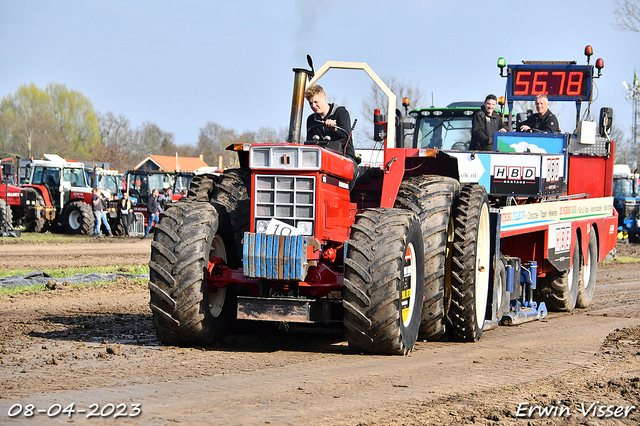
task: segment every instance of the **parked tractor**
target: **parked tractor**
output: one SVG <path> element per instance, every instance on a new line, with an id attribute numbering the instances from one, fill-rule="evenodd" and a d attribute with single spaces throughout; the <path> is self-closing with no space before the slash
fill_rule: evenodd
<path id="1" fill-rule="evenodd" d="M 92 188 L 87 182 L 83 164 L 75 161 L 69 161 L 57 155 L 51 154 L 45 154 L 42 160 L 31 160 L 27 167 L 24 188 L 30 188 L 37 192 L 37 205 L 42 207 L 48 214 L 44 218 L 50 222 L 41 221 L 34 230 L 43 230 L 47 224 L 55 224 L 62 227 L 68 234 L 91 234 L 94 223 L 94 219 L 91 206 Z M 108 192 L 103 194 L 108 197 Z"/>
<path id="2" fill-rule="evenodd" d="M 177 201 L 182 198 L 181 191 L 188 189 L 195 173 L 191 172 L 172 172 L 160 170 L 151 170 L 153 171 L 139 169 L 126 172 L 123 185 L 128 192 L 131 199 L 134 204 L 134 212 L 140 213 L 144 216 L 145 226 L 147 225 L 147 207 L 148 199 L 154 189 L 163 192 L 169 188 L 173 189 L 172 200 Z"/>
<path id="3" fill-rule="evenodd" d="M 628 165 L 620 164 L 614 165 L 613 184 L 613 192 L 615 207 L 618 213 L 618 237 L 622 239 L 628 238 L 628 241 L 634 243 L 640 243 L 640 200 L 639 189 L 640 175 L 636 172 L 632 172 Z"/>
<path id="4" fill-rule="evenodd" d="M 205 346 L 225 338 L 236 319 L 293 323 L 342 323 L 350 349 L 357 352 L 383 354 L 407 354 L 418 340 L 478 341 L 484 332 L 501 324 L 517 324 L 546 317 L 547 309 L 562 311 L 588 306 L 594 293 L 597 263 L 616 245 L 617 218 L 611 197 L 614 144 L 603 130 L 584 122 L 577 134 L 495 133 L 493 153 L 430 145 L 418 129 L 408 147 L 405 143 L 402 113 L 395 110 L 396 96 L 366 63 L 328 62 L 316 71 L 309 57 L 309 69 L 295 69 L 291 118 L 287 143 L 231 145 L 239 158 L 239 168 L 225 170 L 220 176 L 202 176 L 191 183 L 188 200 L 171 206 L 161 213 L 151 249 L 150 272 L 150 305 L 158 338 L 166 345 Z M 382 142 L 382 167 L 360 165 L 354 189 L 349 188 L 354 166 L 353 160 L 314 141 L 301 140 L 305 88 L 333 69 L 363 70 L 388 98 L 388 112 L 374 111 L 374 139 Z M 547 92 L 550 100 L 579 101 L 589 101 L 595 67 L 552 62 L 526 66 L 508 65 L 507 100 L 511 111 L 515 100 L 532 100 L 537 92 Z M 416 129 L 420 128 L 422 116 L 416 116 Z"/>
<path id="5" fill-rule="evenodd" d="M 19 228 L 31 232 L 39 232 L 43 230 L 47 221 L 53 219 L 55 212 L 53 209 L 48 209 L 41 200 L 37 191 L 31 188 L 20 187 L 15 184 L 15 169 L 12 157 L 1 160 L 2 168 L 2 173 L 0 177 L 0 228 L 11 227 Z"/>

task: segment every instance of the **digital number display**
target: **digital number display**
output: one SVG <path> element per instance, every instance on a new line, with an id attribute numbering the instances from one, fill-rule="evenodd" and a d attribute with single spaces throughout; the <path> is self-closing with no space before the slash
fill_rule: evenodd
<path id="1" fill-rule="evenodd" d="M 510 67 L 508 86 L 508 98 L 512 100 L 533 100 L 537 95 L 544 94 L 551 100 L 568 100 L 579 99 L 587 101 L 590 95 L 591 90 L 592 72 L 589 66 L 568 65 L 556 66 L 544 66 L 520 65 Z"/>

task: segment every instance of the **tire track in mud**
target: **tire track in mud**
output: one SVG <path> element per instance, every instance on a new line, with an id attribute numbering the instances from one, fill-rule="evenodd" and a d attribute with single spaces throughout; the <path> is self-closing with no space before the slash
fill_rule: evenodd
<path id="1" fill-rule="evenodd" d="M 358 418 L 358 414 L 404 404 L 415 405 L 447 395 L 489 390 L 555 375 L 579 365 L 589 369 L 590 360 L 607 334 L 636 320 L 607 317 L 595 317 L 582 314 L 567 315 L 557 314 L 543 322 L 535 322 L 516 327 L 503 327 L 487 333 L 480 342 L 474 344 L 454 343 L 419 343 L 409 357 L 396 357 L 324 354 L 319 359 L 304 363 L 217 375 L 211 378 L 104 389 L 52 392 L 19 401 L 48 406 L 54 401 L 72 401 L 79 405 L 137 402 L 142 404 L 143 415 L 135 424 L 165 424 L 171 421 L 188 422 L 206 422 L 215 419 L 215 424 L 263 424 L 267 421 L 278 424 L 348 424 Z M 15 401 L 4 401 L 0 405 L 0 413 L 5 413 Z M 46 419 L 53 424 L 68 423 L 68 418 Z"/>

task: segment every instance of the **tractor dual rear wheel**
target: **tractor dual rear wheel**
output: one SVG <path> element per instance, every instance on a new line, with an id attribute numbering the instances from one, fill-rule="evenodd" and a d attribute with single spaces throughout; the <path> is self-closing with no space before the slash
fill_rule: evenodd
<path id="1" fill-rule="evenodd" d="M 454 240 L 452 248 L 451 287 L 451 299 L 448 305 L 447 317 L 450 328 L 450 335 L 454 340 L 471 342 L 479 340 L 482 335 L 487 307 L 491 263 L 490 246 L 490 232 L 488 198 L 486 191 L 482 186 L 475 184 L 469 184 L 462 187 L 456 208 L 454 212 Z"/>
<path id="2" fill-rule="evenodd" d="M 343 294 L 343 306 L 345 333 L 350 349 L 359 352 L 385 354 L 405 354 L 413 349 L 419 331 L 423 301 L 424 279 L 424 249 L 419 220 L 414 213 L 401 209 L 379 209 L 367 209 L 357 215 L 348 243 Z"/>
<path id="3" fill-rule="evenodd" d="M 424 300 L 420 329 L 418 339 L 423 340 L 439 340 L 445 335 L 446 329 L 445 306 L 445 277 L 448 244 L 449 238 L 452 234 L 453 228 L 451 217 L 453 209 L 460 192 L 460 185 L 458 181 L 452 178 L 440 176 L 416 176 L 403 181 L 396 199 L 395 207 L 407 209 L 416 213 L 420 221 L 423 237 L 423 243 L 425 251 L 424 281 Z"/>

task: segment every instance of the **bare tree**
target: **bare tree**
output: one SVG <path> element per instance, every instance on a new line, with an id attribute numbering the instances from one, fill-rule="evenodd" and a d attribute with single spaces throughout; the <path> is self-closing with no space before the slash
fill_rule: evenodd
<path id="1" fill-rule="evenodd" d="M 626 31 L 640 32 L 640 5 L 637 0 L 616 0 L 616 6 L 614 13 L 616 20 L 615 27 L 621 30 Z"/>
<path id="2" fill-rule="evenodd" d="M 385 114 L 388 110 L 388 98 L 379 88 L 375 83 L 372 83 L 369 95 L 363 99 L 362 106 L 361 115 L 366 118 L 368 125 L 363 126 L 359 126 L 360 131 L 356 130 L 359 141 L 358 146 L 373 146 L 374 143 L 372 139 L 373 127 L 373 113 L 376 108 Z M 396 109 L 399 109 L 404 115 L 404 108 L 402 104 L 403 98 L 408 98 L 413 108 L 427 107 L 426 98 L 421 91 L 418 84 L 414 85 L 411 83 L 400 82 L 396 77 L 386 77 L 382 79 L 388 87 L 396 96 Z M 387 117 L 387 120 L 393 125 L 396 117 Z"/>
<path id="3" fill-rule="evenodd" d="M 208 121 L 205 126 L 201 128 L 198 139 L 197 148 L 202 155 L 205 162 L 211 165 L 217 165 L 219 162 L 219 157 L 223 156 L 223 162 L 225 166 L 231 165 L 235 162 L 234 153 L 225 149 L 230 144 L 236 142 L 238 138 L 235 131 L 224 127 L 212 121 Z"/>

